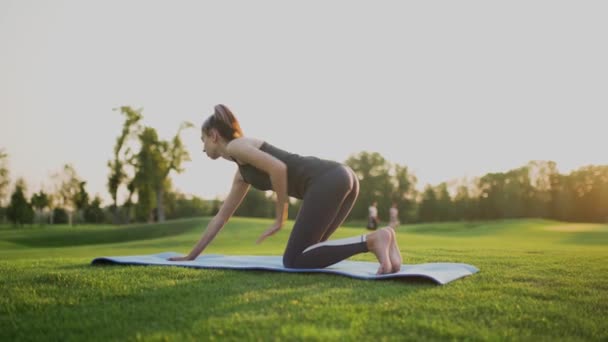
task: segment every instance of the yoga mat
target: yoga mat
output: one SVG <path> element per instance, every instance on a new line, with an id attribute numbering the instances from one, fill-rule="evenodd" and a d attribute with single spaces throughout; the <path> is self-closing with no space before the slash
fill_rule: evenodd
<path id="1" fill-rule="evenodd" d="M 284 268 L 282 261 L 282 256 L 263 256 L 206 254 L 202 255 L 191 261 L 183 261 L 175 262 L 166 260 L 170 257 L 183 255 L 175 252 L 167 252 L 158 254 L 144 255 L 98 257 L 92 261 L 92 265 L 108 264 L 175 266 L 208 269 L 265 270 L 295 273 L 328 273 L 341 275 L 359 279 L 367 279 L 422 278 L 429 279 L 439 284 L 445 284 L 452 281 L 479 272 L 477 268 L 471 265 L 460 263 L 430 263 L 409 265 L 403 264 L 399 272 L 390 274 L 379 275 L 375 274 L 379 266 L 378 262 L 353 261 L 345 260 L 325 268 L 315 269 L 302 269 Z"/>

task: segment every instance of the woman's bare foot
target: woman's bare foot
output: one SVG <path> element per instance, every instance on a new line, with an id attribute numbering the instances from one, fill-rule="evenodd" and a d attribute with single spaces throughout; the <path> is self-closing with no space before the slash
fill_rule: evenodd
<path id="1" fill-rule="evenodd" d="M 392 272 L 392 266 L 390 258 L 390 249 L 392 244 L 393 236 L 389 228 L 384 228 L 372 233 L 368 234 L 366 239 L 367 243 L 368 250 L 375 254 L 380 264 L 377 274 L 384 274 Z"/>
<path id="2" fill-rule="evenodd" d="M 392 243 L 389 252 L 389 256 L 391 263 L 392 267 L 392 271 L 393 273 L 398 272 L 401 270 L 402 261 L 402 257 L 397 243 L 396 234 L 395 230 L 391 227 L 389 229 L 392 235 Z"/>

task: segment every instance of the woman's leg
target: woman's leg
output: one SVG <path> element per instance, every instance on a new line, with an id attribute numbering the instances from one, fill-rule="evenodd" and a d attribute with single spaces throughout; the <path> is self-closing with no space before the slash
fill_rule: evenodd
<path id="1" fill-rule="evenodd" d="M 344 221 L 352 209 L 357 198 L 359 193 L 359 183 L 356 174 L 349 167 L 348 170 L 352 177 L 353 181 L 351 190 L 346 197 L 338 211 L 338 213 L 333 221 L 323 235 L 319 243 L 328 240 L 329 238 Z"/>
<path id="2" fill-rule="evenodd" d="M 352 169 L 348 168 L 354 180 L 353 189 L 346 198 L 341 207 L 336 218 L 324 235 L 321 240 L 322 243 L 327 240 L 343 222 L 351 211 L 359 192 L 359 183 L 356 175 Z M 402 259 L 397 242 L 395 229 L 391 226 L 392 242 L 389 252 L 389 257 L 391 264 L 391 268 L 393 272 L 397 272 L 401 269 Z M 377 222 L 375 228 L 377 230 Z"/>
<path id="3" fill-rule="evenodd" d="M 286 267 L 295 268 L 323 268 L 343 260 L 355 254 L 371 251 L 377 256 L 381 264 L 380 274 L 390 272 L 392 267 L 389 257 L 389 251 L 392 241 L 392 234 L 387 229 L 370 234 L 339 240 L 325 241 L 345 219 L 352 208 L 358 194 L 358 181 L 352 170 L 346 167 L 339 167 L 330 171 L 315 181 L 308 190 L 290 236 L 283 260 Z"/>

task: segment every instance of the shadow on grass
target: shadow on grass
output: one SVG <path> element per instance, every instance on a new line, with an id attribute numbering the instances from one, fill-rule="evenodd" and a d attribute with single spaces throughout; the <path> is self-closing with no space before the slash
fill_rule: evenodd
<path id="1" fill-rule="evenodd" d="M 409 233 L 427 235 L 439 235 L 447 237 L 472 237 L 492 235 L 515 230 L 527 229 L 532 225 L 539 224 L 543 222 L 542 220 L 526 219 L 504 219 L 506 220 L 490 221 L 449 222 L 439 223 L 431 223 L 407 225 L 401 227 L 398 229 Z"/>
<path id="2" fill-rule="evenodd" d="M 94 228 L 88 229 L 68 230 L 64 229 L 53 231 L 52 228 L 35 234 L 18 236 L 5 238 L 5 240 L 14 243 L 30 247 L 59 247 L 106 244 L 163 238 L 179 235 L 205 224 L 209 219 L 199 219 L 179 220 L 162 223 L 116 227 Z"/>
<path id="3" fill-rule="evenodd" d="M 561 241 L 561 243 L 583 245 L 608 246 L 608 229 L 603 231 L 578 232 L 574 233 L 564 233 L 570 235 Z"/>

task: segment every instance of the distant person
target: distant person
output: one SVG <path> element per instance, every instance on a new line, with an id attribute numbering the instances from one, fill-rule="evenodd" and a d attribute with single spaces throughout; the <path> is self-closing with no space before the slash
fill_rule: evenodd
<path id="1" fill-rule="evenodd" d="M 372 230 L 376 230 L 378 226 L 379 221 L 378 216 L 377 205 L 377 201 L 373 201 L 368 210 L 368 218 L 367 229 Z"/>
<path id="2" fill-rule="evenodd" d="M 395 203 L 394 201 L 389 211 L 389 226 L 393 228 L 394 229 L 396 229 L 400 222 L 399 221 L 399 214 L 396 201 Z"/>
<path id="3" fill-rule="evenodd" d="M 393 228 L 387 227 L 365 235 L 329 241 L 327 240 L 341 224 L 350 212 L 358 196 L 359 190 L 358 178 L 349 167 L 334 161 L 293 154 L 278 148 L 263 140 L 244 136 L 238 121 L 231 111 L 225 105 L 217 105 L 213 114 L 203 122 L 202 130 L 203 151 L 213 160 L 220 158 L 236 163 L 237 168 L 230 191 L 219 211 L 209 223 L 200 240 L 186 256 L 168 258 L 173 261 L 193 260 L 208 246 L 234 213 L 251 186 L 263 191 L 272 190 L 276 193 L 276 217 L 274 222 L 258 239 L 257 244 L 279 231 L 287 219 L 289 196 L 303 200 L 288 241 L 283 257 L 284 267 L 301 269 L 326 267 L 360 253 L 372 252 L 380 262 L 379 275 L 400 271 L 402 260 Z"/>

